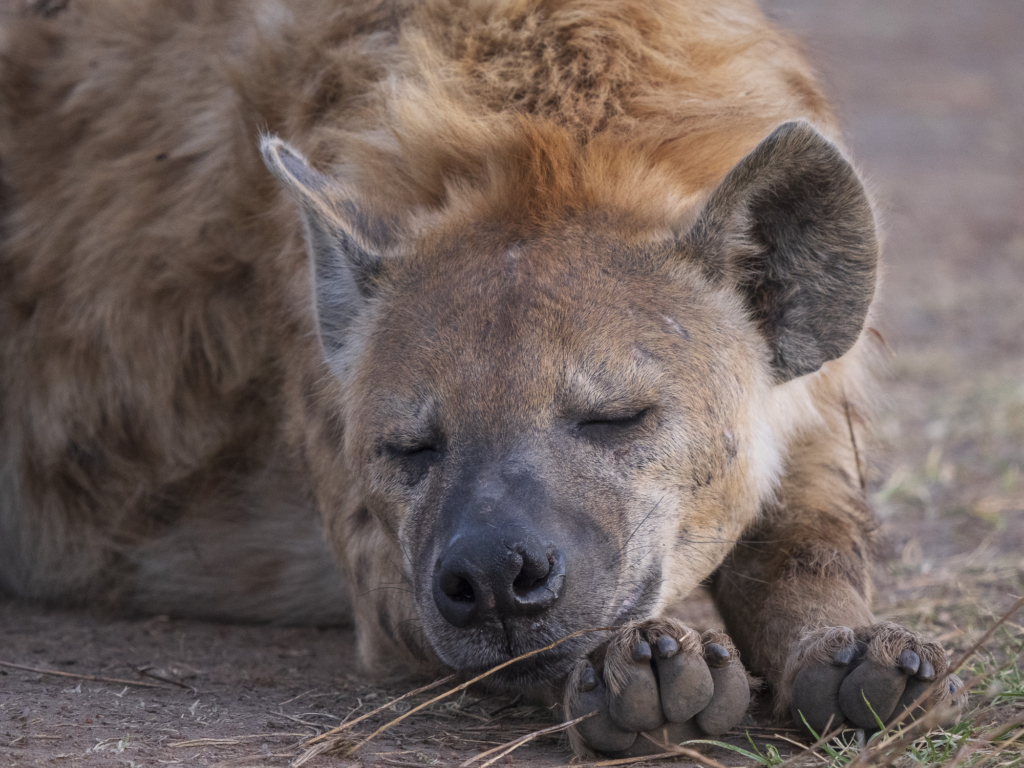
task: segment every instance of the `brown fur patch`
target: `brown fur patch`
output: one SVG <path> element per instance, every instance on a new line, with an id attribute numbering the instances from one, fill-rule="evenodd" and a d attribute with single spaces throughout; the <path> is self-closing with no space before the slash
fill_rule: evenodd
<path id="1" fill-rule="evenodd" d="M 501 477 L 497 458 L 512 458 L 544 480 L 550 509 L 586 508 L 594 546 L 608 555 L 552 634 L 604 617 L 618 622 L 649 616 L 716 570 L 716 595 L 745 661 L 774 685 L 807 627 L 870 624 L 867 564 L 875 524 L 861 482 L 873 388 L 871 334 L 854 343 L 861 318 L 852 310 L 836 337 L 784 348 L 778 316 L 821 319 L 769 283 L 799 279 L 800 269 L 768 274 L 769 255 L 789 246 L 793 198 L 779 206 L 765 190 L 785 188 L 796 200 L 846 200 L 865 234 L 871 209 L 834 139 L 833 118 L 799 52 L 747 1 L 594 0 L 483 2 L 120 2 L 82 0 L 54 17 L 4 18 L 0 121 L 4 220 L 0 258 L 0 581 L 20 594 L 76 600 L 143 595 L 146 608 L 267 619 L 334 620 L 350 600 L 364 662 L 381 671 L 456 647 L 484 663 L 468 639 L 434 636 L 421 597 L 441 498 L 466 480 Z M 372 257 L 374 269 L 358 273 L 359 312 L 331 359 L 325 358 L 299 211 L 263 166 L 257 144 L 261 130 L 291 141 L 319 173 L 290 184 L 331 183 L 300 199 Z M 613 401 L 650 411 L 613 451 L 579 438 Z M 386 465 L 395 446 L 461 456 L 459 470 Z M 720 181 L 781 123 L 800 119 L 734 175 L 712 209 L 702 208 Z M 693 225 L 740 221 L 754 228 L 715 230 L 714 253 L 694 252 Z M 857 312 L 867 307 L 874 279 L 862 268 L 856 292 Z M 207 533 L 212 549 L 202 556 L 226 568 L 202 568 L 190 548 Z M 819 178 L 823 167 L 849 183 L 837 190 Z M 425 496 L 416 486 L 431 473 L 441 478 Z M 826 226 L 824 246 L 846 241 Z M 256 589 L 267 600 L 232 601 Z"/>

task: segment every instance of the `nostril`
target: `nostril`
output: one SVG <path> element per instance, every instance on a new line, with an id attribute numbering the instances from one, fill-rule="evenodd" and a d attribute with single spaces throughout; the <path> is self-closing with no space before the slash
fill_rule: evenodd
<path id="1" fill-rule="evenodd" d="M 494 537 L 491 531 L 487 530 L 474 537 L 464 537 L 444 553 L 435 563 L 432 588 L 433 598 L 437 610 L 446 621 L 457 628 L 468 628 L 476 623 L 539 613 L 549 608 L 558 600 L 566 579 L 566 562 L 561 552 L 551 544 L 545 546 L 530 536 L 516 539 Z"/>
<path id="2" fill-rule="evenodd" d="M 558 599 L 564 583 L 566 572 L 564 558 L 559 550 L 551 548 L 541 557 L 524 555 L 522 567 L 512 583 L 512 596 L 518 612 L 533 613 L 548 608 Z"/>
<path id="3" fill-rule="evenodd" d="M 515 593 L 521 597 L 527 593 L 543 585 L 554 567 L 555 563 L 554 553 L 549 553 L 543 560 L 524 554 L 522 566 L 512 585 Z"/>
<path id="4" fill-rule="evenodd" d="M 479 603 L 483 602 L 485 610 L 488 602 L 463 565 L 457 562 L 445 562 L 439 561 L 436 567 L 433 583 L 433 596 L 436 607 L 443 617 L 454 626 L 461 628 L 469 626 L 476 618 L 478 613 L 482 608 Z"/>
<path id="5" fill-rule="evenodd" d="M 460 576 L 453 575 L 447 579 L 442 579 L 441 589 L 448 597 L 457 602 L 470 603 L 475 600 L 475 593 L 473 588 L 468 580 Z"/>

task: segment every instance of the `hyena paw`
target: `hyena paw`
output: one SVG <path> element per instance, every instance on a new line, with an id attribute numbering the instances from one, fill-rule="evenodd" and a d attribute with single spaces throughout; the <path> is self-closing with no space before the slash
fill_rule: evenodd
<path id="1" fill-rule="evenodd" d="M 958 718 L 967 698 L 963 682 L 953 674 L 943 679 L 948 667 L 947 656 L 939 644 L 924 641 L 919 635 L 893 623 L 881 623 L 862 628 L 830 627 L 819 630 L 806 638 L 794 655 L 786 679 L 792 681 L 791 714 L 798 725 L 811 728 L 820 736 L 841 726 L 877 730 L 879 720 L 888 723 L 899 717 L 934 685 L 930 694 L 903 723 L 937 706 L 942 714 L 941 722 L 952 722 Z"/>
<path id="2" fill-rule="evenodd" d="M 744 718 L 750 699 L 749 680 L 730 639 L 722 633 L 711 631 L 702 636 L 673 619 L 660 619 L 626 625 L 604 646 L 578 664 L 568 678 L 565 694 L 565 710 L 568 720 L 597 712 L 568 731 L 574 750 L 582 756 L 594 752 L 632 756 L 664 751 L 650 739 L 662 744 L 676 744 L 689 739 L 716 736 L 736 726 Z"/>

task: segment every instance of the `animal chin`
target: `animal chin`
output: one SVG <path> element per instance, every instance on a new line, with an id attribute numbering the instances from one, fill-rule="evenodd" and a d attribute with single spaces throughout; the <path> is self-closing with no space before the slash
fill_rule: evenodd
<path id="1" fill-rule="evenodd" d="M 485 672 L 528 652 L 545 647 L 574 631 L 567 628 L 546 627 L 538 631 L 526 631 L 489 624 L 469 633 L 443 631 L 430 638 L 435 653 L 444 664 L 470 677 Z M 488 683 L 506 688 L 551 681 L 567 674 L 575 661 L 590 651 L 600 637 L 600 633 L 572 638 L 553 648 L 509 665 L 490 677 Z"/>
<path id="2" fill-rule="evenodd" d="M 548 683 L 563 678 L 568 674 L 576 660 L 586 653 L 590 646 L 577 647 L 572 640 L 565 645 L 516 662 L 496 672 L 488 678 L 488 684 L 495 688 L 513 689 L 518 687 L 540 683 Z M 497 664 L 460 670 L 467 675 L 481 674 L 498 665 Z M 564 648 L 571 645 L 574 647 Z"/>

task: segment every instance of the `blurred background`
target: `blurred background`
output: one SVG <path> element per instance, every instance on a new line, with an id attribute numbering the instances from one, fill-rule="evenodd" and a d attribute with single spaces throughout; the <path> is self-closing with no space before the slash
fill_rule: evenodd
<path id="1" fill-rule="evenodd" d="M 881 207 L 886 238 L 879 328 L 893 350 L 893 379 L 878 452 L 875 497 L 892 544 L 892 561 L 879 591 L 880 609 L 905 617 L 915 615 L 922 628 L 942 636 L 989 620 L 1019 594 L 1024 573 L 1024 42 L 1024 4 L 1016 0 L 915 0 L 829 3 L 795 0 L 774 0 L 764 5 L 771 17 L 802 39 L 837 109 L 854 157 L 869 178 Z"/>
<path id="2" fill-rule="evenodd" d="M 890 545 L 878 572 L 878 615 L 898 619 L 959 651 L 969 648 L 1020 595 L 1024 586 L 1024 0 L 771 0 L 763 4 L 770 17 L 802 39 L 844 124 L 849 148 L 875 190 L 887 233 L 884 284 L 878 326 L 893 351 L 892 374 L 872 489 Z M 0 667 L 0 765 L 289 765 L 297 740 L 335 726 L 349 711 L 367 712 L 408 688 L 367 683 L 354 674 L 353 637 L 348 631 L 211 625 L 161 618 L 137 620 L 0 603 L 0 661 L 21 665 Z M 548 714 L 476 693 L 439 705 L 360 751 L 363 765 L 457 765 L 471 755 L 544 726 Z M 1023 616 L 1011 617 L 965 669 L 973 689 L 969 721 L 916 762 L 944 762 L 966 740 L 1024 713 Z M 515 761 L 537 765 L 569 761 L 550 735 L 515 753 Z M 787 730 L 755 725 L 750 732 L 763 748 L 777 735 Z M 1012 749 L 992 757 L 993 765 L 1018 765 L 1021 753 Z M 148 682 L 149 688 L 90 680 L 80 674 Z M 352 765 L 338 756 L 320 758 L 312 765 Z M 38 674 L 25 666 L 65 671 L 69 678 Z M 725 752 L 730 766 L 744 760 Z"/>

